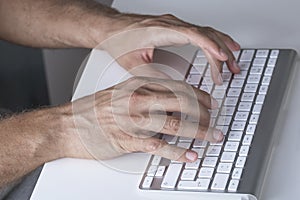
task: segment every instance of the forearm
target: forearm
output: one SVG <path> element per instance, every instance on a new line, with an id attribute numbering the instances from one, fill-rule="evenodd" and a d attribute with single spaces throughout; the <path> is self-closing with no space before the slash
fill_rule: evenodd
<path id="1" fill-rule="evenodd" d="M 0 188 L 9 183 L 18 179 L 36 168 L 46 162 L 49 161 L 64 157 L 72 157 L 72 152 L 70 152 L 70 144 L 79 146 L 76 148 L 82 148 L 73 129 L 71 116 L 69 115 L 67 110 L 63 107 L 58 107 L 52 108 L 38 110 L 17 115 L 4 119 L 0 121 L 0 182 Z"/>
<path id="2" fill-rule="evenodd" d="M 120 28 L 119 12 L 111 8 L 109 8 L 91 0 L 0 0 L 0 38 L 19 44 L 36 47 L 57 48 L 72 47 L 93 48 L 115 31 Z"/>

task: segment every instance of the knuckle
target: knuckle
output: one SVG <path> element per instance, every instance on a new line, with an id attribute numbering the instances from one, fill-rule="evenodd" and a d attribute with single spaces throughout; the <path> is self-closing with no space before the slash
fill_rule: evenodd
<path id="1" fill-rule="evenodd" d="M 208 132 L 208 128 L 204 126 L 199 126 L 199 130 L 200 134 L 204 137 Z"/>
<path id="2" fill-rule="evenodd" d="M 157 151 L 161 148 L 166 144 L 166 142 L 162 140 L 157 140 L 153 139 L 155 140 L 149 140 L 145 146 L 145 151 L 148 152 L 153 152 Z"/>
<path id="3" fill-rule="evenodd" d="M 176 19 L 178 18 L 173 15 L 169 13 L 167 14 L 160 15 L 162 16 L 160 17 L 167 18 Z"/>
<path id="4" fill-rule="evenodd" d="M 166 122 L 165 123 L 163 128 L 169 131 L 171 131 L 175 133 L 177 133 L 180 127 L 181 123 L 181 121 L 179 119 L 175 118 L 167 118 Z"/>

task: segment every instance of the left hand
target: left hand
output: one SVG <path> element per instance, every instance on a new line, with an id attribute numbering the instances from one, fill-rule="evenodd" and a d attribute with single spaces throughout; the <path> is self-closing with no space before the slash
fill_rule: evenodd
<path id="1" fill-rule="evenodd" d="M 148 64 L 152 62 L 154 48 L 164 46 L 177 45 L 192 44 L 201 48 L 206 56 L 211 67 L 213 81 L 217 84 L 222 84 L 222 77 L 221 77 L 223 62 L 225 62 L 232 73 L 239 73 L 240 71 L 232 52 L 240 49 L 240 45 L 229 36 L 210 27 L 203 27 L 190 24 L 179 19 L 172 15 L 153 16 L 143 15 L 131 15 L 123 14 L 120 16 L 121 28 L 113 34 L 106 40 L 100 44 L 100 48 L 106 49 L 122 66 L 128 70 L 133 70 L 135 67 Z M 164 78 L 165 75 L 159 74 L 161 72 L 154 71 L 153 75 L 156 77 Z M 147 75 L 147 72 L 139 72 L 134 75 Z"/>

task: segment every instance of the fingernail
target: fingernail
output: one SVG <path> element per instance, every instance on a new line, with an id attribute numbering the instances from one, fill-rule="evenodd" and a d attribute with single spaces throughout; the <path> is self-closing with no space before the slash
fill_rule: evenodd
<path id="1" fill-rule="evenodd" d="M 185 155 L 186 158 L 191 161 L 195 161 L 197 158 L 197 154 L 196 153 L 191 151 L 187 151 Z"/>
<path id="2" fill-rule="evenodd" d="M 215 130 L 213 133 L 213 135 L 214 139 L 218 141 L 222 141 L 224 136 L 222 132 L 219 130 Z"/>
<path id="3" fill-rule="evenodd" d="M 219 106 L 218 101 L 216 99 L 212 98 L 211 99 L 211 105 L 212 109 L 217 109 Z"/>

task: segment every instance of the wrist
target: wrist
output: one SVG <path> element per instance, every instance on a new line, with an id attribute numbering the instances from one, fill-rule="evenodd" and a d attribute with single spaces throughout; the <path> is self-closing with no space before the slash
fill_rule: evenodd
<path id="1" fill-rule="evenodd" d="M 75 123 L 76 123 L 74 117 L 72 103 L 67 103 L 67 104 L 57 107 L 56 107 L 58 115 L 60 127 L 59 141 L 58 142 L 60 147 L 62 147 L 61 152 L 61 156 L 64 157 L 79 158 L 90 159 L 92 158 L 82 142 Z"/>

